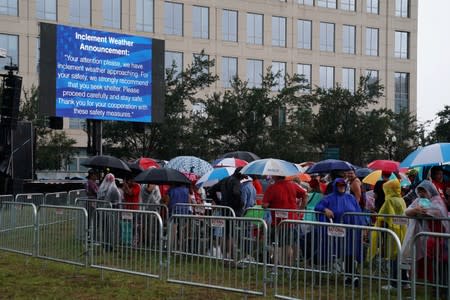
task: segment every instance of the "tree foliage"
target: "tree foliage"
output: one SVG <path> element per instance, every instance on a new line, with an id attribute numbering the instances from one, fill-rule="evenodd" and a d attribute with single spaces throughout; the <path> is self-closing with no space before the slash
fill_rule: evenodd
<path id="1" fill-rule="evenodd" d="M 446 105 L 443 110 L 437 113 L 438 121 L 436 125 L 432 134 L 435 142 L 450 142 L 450 106 Z"/>

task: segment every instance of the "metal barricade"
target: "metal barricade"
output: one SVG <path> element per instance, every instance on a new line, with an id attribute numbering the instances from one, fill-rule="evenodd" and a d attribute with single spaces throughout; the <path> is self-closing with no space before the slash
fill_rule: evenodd
<path id="1" fill-rule="evenodd" d="M 37 247 L 36 256 L 42 258 L 77 265 L 87 266 L 88 258 L 88 222 L 87 211 L 83 208 L 64 206 L 41 205 L 38 209 L 37 218 Z M 82 239 L 80 235 L 79 229 L 82 229 Z"/>
<path id="2" fill-rule="evenodd" d="M 40 206 L 40 205 L 44 204 L 44 199 L 45 197 L 43 193 L 28 193 L 26 194 L 17 194 L 15 200 L 15 202 L 28 203 L 32 203 L 36 206 Z"/>
<path id="3" fill-rule="evenodd" d="M 96 229 L 95 225 L 95 208 L 112 208 L 111 202 L 103 200 L 99 200 L 92 198 L 84 197 L 86 198 L 77 198 L 75 201 L 75 207 L 82 207 L 87 210 L 88 217 L 88 221 L 89 237 L 95 244 L 98 233 L 97 227 Z M 84 233 L 83 228 L 79 228 L 78 232 L 81 234 L 80 238 L 83 239 L 84 237 Z"/>
<path id="4" fill-rule="evenodd" d="M 67 197 L 68 193 L 66 192 L 56 192 L 52 193 L 46 193 L 44 199 L 44 204 L 49 205 L 57 205 L 66 206 L 68 205 L 67 201 Z"/>
<path id="5" fill-rule="evenodd" d="M 164 230 L 163 231 L 165 234 L 168 223 L 169 217 L 168 209 L 167 205 L 163 204 L 138 203 L 134 203 L 120 202 L 122 203 L 118 203 L 114 204 L 115 207 L 121 209 L 127 209 L 131 205 L 138 206 L 139 210 L 148 211 L 154 211 L 158 213 L 162 219 L 163 225 Z"/>
<path id="6" fill-rule="evenodd" d="M 21 203 L 6 201 L 0 203 L 0 249 L 23 254 L 32 256 L 34 254 L 35 244 L 35 228 L 37 215 L 37 211 L 35 205 L 31 203 Z"/>
<path id="7" fill-rule="evenodd" d="M 449 260 L 450 234 L 446 233 L 426 232 L 419 232 L 414 238 L 412 245 L 412 259 L 411 264 L 412 268 L 411 272 L 412 278 L 412 299 L 450 299 L 450 292 L 449 285 L 450 275 Z"/>
<path id="8" fill-rule="evenodd" d="M 204 204 L 177 203 L 173 209 L 173 214 L 188 214 L 197 215 L 218 216 L 222 216 L 235 217 L 235 213 L 233 209 L 229 206 L 225 206 Z"/>
<path id="9" fill-rule="evenodd" d="M 162 262 L 163 245 L 162 241 L 163 227 L 162 219 L 158 213 L 154 211 L 143 211 L 119 209 L 103 209 L 101 208 L 96 210 L 96 224 L 99 234 L 97 242 L 93 248 L 92 262 L 91 266 L 96 268 L 109 270 L 157 278 L 161 277 L 163 263 Z"/>
<path id="10" fill-rule="evenodd" d="M 283 220 L 278 224 L 275 236 L 275 265 L 272 272 L 275 276 L 275 297 L 283 299 L 403 299 L 402 290 L 409 282 L 402 280 L 400 265 L 401 244 L 399 239 L 393 231 L 383 228 L 344 224 L 339 224 L 305 221 Z M 374 273 L 373 258 L 380 252 L 390 258 L 389 271 L 384 277 Z M 361 242 L 364 238 L 364 232 L 370 233 L 373 239 L 370 247 L 365 247 Z M 312 230 L 306 235 L 302 234 L 301 225 L 309 225 Z"/>
<path id="11" fill-rule="evenodd" d="M 0 203 L 5 202 L 14 202 L 14 195 L 0 195 Z"/>
<path id="12" fill-rule="evenodd" d="M 254 295 L 266 295 L 267 226 L 262 219 L 254 218 L 242 218 L 215 216 L 185 215 L 173 215 L 170 220 L 169 227 L 169 244 L 167 282 L 218 289 Z"/>
<path id="13" fill-rule="evenodd" d="M 72 190 L 68 192 L 67 199 L 67 204 L 70 206 L 74 206 L 75 204 L 75 200 L 78 198 L 87 198 L 87 194 L 85 189 L 78 189 L 76 190 Z"/>

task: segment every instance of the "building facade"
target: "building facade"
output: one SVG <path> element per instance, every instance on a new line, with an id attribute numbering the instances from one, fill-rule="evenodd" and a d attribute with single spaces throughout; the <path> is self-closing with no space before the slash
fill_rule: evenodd
<path id="1" fill-rule="evenodd" d="M 273 72 L 303 74 L 312 86 L 331 87 L 337 83 L 351 90 L 356 88 L 360 76 L 368 75 L 379 79 L 386 89 L 379 105 L 396 111 L 407 110 L 415 115 L 417 104 L 417 26 L 418 0 L 194 0 L 174 1 L 152 0 L 21 0 L 0 0 L 0 48 L 6 48 L 13 61 L 19 65 L 19 75 L 24 77 L 24 89 L 38 85 L 39 63 L 39 21 L 152 37 L 165 40 L 165 64 L 170 67 L 173 62 L 180 68 L 192 63 L 193 57 L 204 49 L 208 56 L 217 60 L 213 70 L 220 78 L 213 88 L 226 90 L 230 85 L 230 79 L 236 76 L 248 80 L 250 86 L 258 86 L 261 82 L 261 75 L 270 65 Z M 79 146 L 86 146 L 86 135 L 81 129 L 83 119 L 64 119 L 64 127 L 70 136 L 75 137 Z M 1 69 L 10 60 L 4 57 L 0 62 Z"/>

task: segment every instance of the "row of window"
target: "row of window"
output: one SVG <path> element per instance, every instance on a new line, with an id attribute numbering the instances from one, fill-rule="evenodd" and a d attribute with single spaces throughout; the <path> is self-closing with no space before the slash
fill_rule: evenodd
<path id="1" fill-rule="evenodd" d="M 395 72 L 395 111 L 398 112 L 409 108 L 409 73 L 399 72 Z M 262 83 L 262 77 L 264 73 L 264 64 L 263 60 L 253 59 L 246 59 L 246 78 L 249 87 L 260 87 Z M 234 77 L 238 76 L 238 57 L 221 57 L 221 74 L 220 79 L 223 87 L 229 88 Z M 326 89 L 335 87 L 335 67 L 331 66 L 319 66 L 319 86 Z M 356 68 L 342 68 L 342 79 L 341 86 L 344 88 L 354 92 L 356 87 Z M 183 65 L 183 53 L 179 52 L 165 51 L 165 69 L 175 66 L 177 72 L 180 72 Z M 271 65 L 272 73 L 280 75 L 273 90 L 278 90 L 282 89 L 285 83 L 284 78 L 286 74 L 287 63 L 274 61 Z M 296 74 L 302 75 L 307 85 L 311 85 L 312 81 L 312 64 L 297 64 Z M 379 77 L 378 70 L 366 70 L 363 76 L 369 76 L 370 80 L 377 80 Z M 303 92 L 308 92 L 308 89 Z"/>

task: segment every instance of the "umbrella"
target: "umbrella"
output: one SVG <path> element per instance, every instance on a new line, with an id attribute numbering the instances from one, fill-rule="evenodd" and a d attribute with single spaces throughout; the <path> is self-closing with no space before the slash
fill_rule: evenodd
<path id="1" fill-rule="evenodd" d="M 437 143 L 422 147 L 417 149 L 411 153 L 401 162 L 400 167 L 406 167 L 408 168 L 420 166 L 429 166 L 446 164 L 450 164 L 450 143 Z"/>
<path id="2" fill-rule="evenodd" d="M 165 166 L 166 167 L 170 168 L 186 173 L 193 173 L 199 176 L 202 176 L 214 168 L 207 162 L 197 157 L 191 156 L 179 156 L 170 160 Z"/>
<path id="3" fill-rule="evenodd" d="M 374 185 L 376 184 L 376 182 L 382 179 L 382 170 L 376 170 L 374 171 L 365 177 L 363 178 L 362 182 L 367 184 Z M 400 183 L 402 187 L 407 186 L 411 184 L 410 180 L 404 174 L 400 174 L 401 180 L 400 178 Z M 389 180 L 395 179 L 397 178 L 395 174 L 391 174 L 391 177 L 390 175 Z"/>
<path id="4" fill-rule="evenodd" d="M 311 177 L 309 174 L 305 173 L 298 173 L 300 174 L 289 176 L 285 179 L 291 180 L 295 178 L 296 177 L 300 179 L 300 181 L 305 182 L 310 182 L 312 178 Z"/>
<path id="5" fill-rule="evenodd" d="M 247 161 L 247 162 L 251 162 L 255 160 L 259 160 L 260 158 L 260 157 L 253 153 L 248 151 L 233 151 L 235 152 L 230 152 L 225 154 L 220 157 L 223 158 L 227 158 L 231 157 L 236 158 Z"/>
<path id="6" fill-rule="evenodd" d="M 332 171 L 347 171 L 352 170 L 354 169 L 353 165 L 345 161 L 333 159 L 329 159 L 321 161 L 320 161 L 311 166 L 306 172 L 310 174 L 313 173 L 328 173 Z"/>
<path id="7" fill-rule="evenodd" d="M 169 168 L 150 168 L 144 171 L 143 171 L 133 179 L 137 182 L 140 183 L 162 184 L 178 183 L 187 184 L 191 184 L 190 180 L 184 175 L 180 172 L 176 170 Z"/>
<path id="8" fill-rule="evenodd" d="M 244 160 L 236 158 L 222 158 L 218 159 L 213 162 L 213 166 L 214 168 L 221 167 L 232 167 L 236 168 L 238 167 L 242 167 L 248 164 L 248 162 Z"/>
<path id="9" fill-rule="evenodd" d="M 269 159 L 264 159 L 256 160 L 243 167 L 241 171 L 242 174 L 253 175 L 281 176 L 289 176 L 298 174 L 299 172 L 298 168 L 292 163 L 279 159 L 267 158 Z"/>
<path id="10" fill-rule="evenodd" d="M 231 167 L 222 167 L 220 168 L 215 168 L 204 175 L 197 181 L 196 185 L 200 187 L 208 187 L 212 186 L 218 182 L 222 179 L 229 176 L 233 174 L 236 169 L 237 168 Z"/>
<path id="11" fill-rule="evenodd" d="M 375 170 L 373 170 L 369 168 L 360 168 L 355 171 L 355 173 L 356 177 L 360 178 L 364 178 L 365 177 L 374 171 Z"/>
<path id="12" fill-rule="evenodd" d="M 150 158 L 147 158 L 143 157 L 138 159 L 137 159 L 134 161 L 128 163 L 128 165 L 132 171 L 133 173 L 137 173 L 138 174 L 142 171 L 152 167 L 156 168 L 160 168 L 160 165 L 154 160 Z"/>
<path id="13" fill-rule="evenodd" d="M 131 172 L 131 170 L 127 164 L 127 163 L 120 159 L 112 156 L 106 155 L 97 155 L 99 156 L 94 156 L 81 163 L 83 165 L 87 167 L 96 168 L 102 168 L 100 169 L 108 168 L 121 171 L 126 171 Z"/>
<path id="14" fill-rule="evenodd" d="M 400 163 L 396 161 L 388 160 L 374 160 L 367 165 L 368 168 L 375 170 L 380 170 L 386 172 L 398 172 Z"/>

